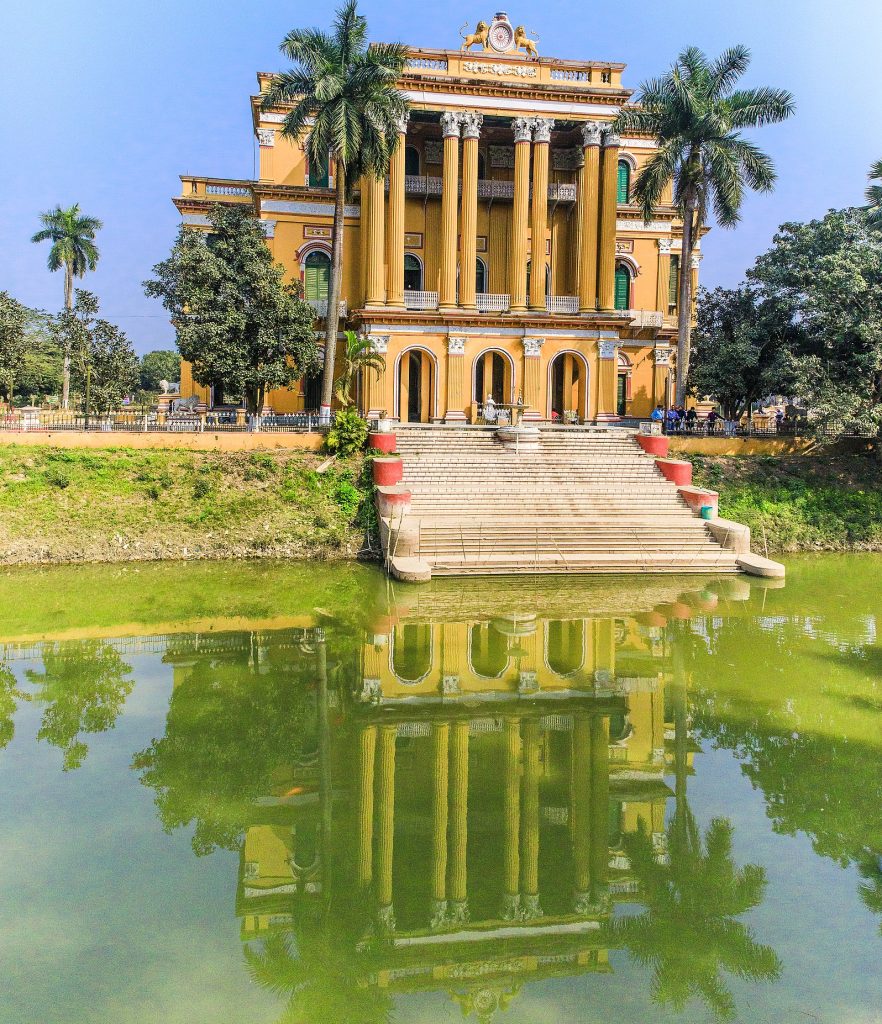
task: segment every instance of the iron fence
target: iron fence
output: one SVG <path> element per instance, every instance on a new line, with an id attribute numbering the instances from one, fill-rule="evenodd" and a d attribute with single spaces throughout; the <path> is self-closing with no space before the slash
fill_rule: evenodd
<path id="1" fill-rule="evenodd" d="M 44 433 L 65 431 L 98 433 L 141 432 L 181 433 L 226 432 L 289 432 L 296 433 L 323 432 L 329 429 L 335 416 L 322 419 L 317 411 L 281 414 L 248 415 L 236 410 L 221 410 L 208 412 L 143 413 L 129 412 L 85 416 L 79 413 L 53 412 L 13 412 L 0 415 L 0 431 Z"/>

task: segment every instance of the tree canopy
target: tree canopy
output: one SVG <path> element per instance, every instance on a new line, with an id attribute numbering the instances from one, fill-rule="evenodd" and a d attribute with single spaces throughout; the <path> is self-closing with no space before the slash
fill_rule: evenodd
<path id="1" fill-rule="evenodd" d="M 140 361 L 139 382 L 141 387 L 144 391 L 153 392 L 160 391 L 162 380 L 172 383 L 180 382 L 181 362 L 179 353 L 169 350 L 153 350 L 143 355 Z"/>
<path id="2" fill-rule="evenodd" d="M 4 291 L 0 291 L 0 392 L 7 401 L 12 400 L 17 379 L 24 367 L 29 342 L 27 328 L 32 312 Z"/>
<path id="3" fill-rule="evenodd" d="M 227 393 L 243 394 L 249 413 L 261 412 L 268 390 L 290 387 L 317 364 L 313 308 L 301 298 L 299 285 L 283 283 L 284 268 L 274 262 L 258 220 L 245 210 L 217 205 L 208 212 L 212 232 L 205 234 L 182 225 L 169 258 L 153 267 L 155 277 L 145 283 L 146 294 L 159 298 L 173 317 L 180 356 L 192 364 L 194 381 L 204 386 L 222 386 Z"/>

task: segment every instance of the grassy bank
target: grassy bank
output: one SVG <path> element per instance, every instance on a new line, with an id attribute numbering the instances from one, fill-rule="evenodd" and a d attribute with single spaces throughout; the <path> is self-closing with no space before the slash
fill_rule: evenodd
<path id="1" fill-rule="evenodd" d="M 255 557 L 351 558 L 361 547 L 371 512 L 362 480 L 362 460 L 335 463 L 324 473 L 316 472 L 325 457 L 311 453 L 220 453 L 177 450 L 83 449 L 8 446 L 0 448 L 0 560 L 7 565 L 23 563 Z"/>
<path id="2" fill-rule="evenodd" d="M 753 549 L 762 552 L 766 542 L 769 552 L 882 550 L 882 466 L 872 455 L 818 456 L 692 457 L 695 483 L 720 491 L 720 515 L 749 526 L 753 533 Z"/>

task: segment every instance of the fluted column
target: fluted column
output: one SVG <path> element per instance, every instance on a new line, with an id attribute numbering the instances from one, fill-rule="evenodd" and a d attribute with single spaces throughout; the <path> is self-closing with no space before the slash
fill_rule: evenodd
<path id="1" fill-rule="evenodd" d="M 599 158 L 601 135 L 600 125 L 595 122 L 588 122 L 582 126 L 584 164 L 581 179 L 582 187 L 580 191 L 582 199 L 579 209 L 580 219 L 579 295 L 580 311 L 586 313 L 594 311 L 597 305 L 597 254 L 599 227 Z"/>
<path id="2" fill-rule="evenodd" d="M 467 850 L 469 759 L 469 724 L 467 720 L 459 720 L 452 726 L 450 769 L 450 847 L 448 919 L 459 923 L 467 921 L 469 916 L 467 900 Z"/>
<path id="3" fill-rule="evenodd" d="M 670 376 L 671 360 L 671 349 L 666 345 L 661 345 L 657 343 L 654 352 L 654 392 L 653 401 L 657 404 L 665 405 L 668 398 L 666 384 Z"/>
<path id="4" fill-rule="evenodd" d="M 529 920 L 542 915 L 539 898 L 538 874 L 539 852 L 539 722 L 535 718 L 524 722 L 523 735 L 524 769 L 523 794 L 522 881 L 521 894 L 523 915 Z"/>
<path id="5" fill-rule="evenodd" d="M 609 859 L 609 746 L 608 719 L 596 715 L 591 718 L 591 783 L 590 806 L 590 868 L 593 898 L 595 902 L 600 902 L 606 894 Z"/>
<path id="6" fill-rule="evenodd" d="M 387 408 L 386 391 L 386 367 L 377 371 L 369 368 L 365 369 L 362 376 L 363 392 L 363 407 L 368 419 L 380 418 Z M 369 340 L 372 351 L 385 359 L 388 349 L 390 335 L 370 335 Z"/>
<path id="7" fill-rule="evenodd" d="M 385 299 L 384 233 L 385 221 L 384 180 L 368 174 L 363 180 L 368 197 L 367 260 L 366 306 L 371 307 L 383 306 Z"/>
<path id="8" fill-rule="evenodd" d="M 432 902 L 430 919 L 432 929 L 442 927 L 446 920 L 447 829 L 448 823 L 448 765 L 449 723 L 443 722 L 434 724 L 432 733 L 433 753 L 432 781 L 433 787 L 431 889 Z"/>
<path id="9" fill-rule="evenodd" d="M 532 132 L 531 118 L 518 117 L 513 119 L 515 157 L 509 275 L 510 310 L 524 312 L 527 307 L 526 285 L 527 239 L 529 204 L 530 155 Z"/>
<path id="10" fill-rule="evenodd" d="M 456 305 L 457 210 L 458 206 L 460 114 L 446 112 L 441 115 L 443 139 L 443 155 L 441 221 L 441 254 L 439 308 L 443 310 L 452 310 Z"/>
<path id="11" fill-rule="evenodd" d="M 600 340 L 598 344 L 598 359 L 596 377 L 597 378 L 595 419 L 599 422 L 608 422 L 618 419 L 616 407 L 618 356 L 617 340 Z"/>
<path id="12" fill-rule="evenodd" d="M 377 882 L 376 891 L 378 906 L 378 923 L 382 931 L 394 931 L 395 924 L 392 900 L 395 787 L 395 754 L 397 729 L 395 725 L 380 726 L 377 790 L 378 813 L 377 818 L 376 878 Z"/>
<path id="13" fill-rule="evenodd" d="M 586 200 L 585 193 L 585 160 L 584 151 L 580 146 L 575 149 L 576 157 L 576 205 L 572 215 L 570 242 L 571 251 L 570 266 L 571 271 L 568 286 L 569 294 L 580 296 L 581 290 L 581 281 L 582 233 L 585 216 L 584 208 Z"/>
<path id="14" fill-rule="evenodd" d="M 390 160 L 387 242 L 387 272 L 386 305 L 399 307 L 403 305 L 404 277 L 405 194 L 405 141 L 409 114 L 405 113 L 398 122 L 398 144 Z"/>
<path id="15" fill-rule="evenodd" d="M 531 219 L 532 243 L 532 270 L 530 284 L 529 304 L 531 309 L 546 311 L 545 259 L 548 199 L 548 169 L 550 136 L 554 123 L 553 119 L 533 118 L 534 134 L 533 161 L 533 185 Z"/>
<path id="16" fill-rule="evenodd" d="M 670 278 L 671 254 L 672 243 L 670 236 L 657 239 L 658 253 L 658 263 L 656 293 L 656 309 L 667 315 Z"/>
<path id="17" fill-rule="evenodd" d="M 359 735 L 358 844 L 358 882 L 361 887 L 369 886 L 372 880 L 372 856 L 374 805 L 374 770 L 376 743 L 376 726 L 369 725 L 362 728 Z"/>
<path id="18" fill-rule="evenodd" d="M 587 712 L 576 712 L 571 740 L 572 744 L 571 755 L 572 783 L 570 816 L 572 836 L 574 871 L 573 902 L 575 912 L 585 912 L 590 901 L 590 855 L 589 832 L 590 784 L 590 722 Z"/>
<path id="19" fill-rule="evenodd" d="M 461 242 L 459 296 L 459 306 L 472 310 L 476 308 L 477 195 L 478 187 L 478 143 L 483 114 L 468 112 L 462 115 L 463 153 L 461 212 Z"/>
<path id="20" fill-rule="evenodd" d="M 445 421 L 450 422 L 465 422 L 468 418 L 465 410 L 470 400 L 466 395 L 465 370 L 465 363 L 464 354 L 466 341 L 465 337 L 449 336 L 447 342 L 447 403 Z"/>
<path id="21" fill-rule="evenodd" d="M 524 352 L 522 378 L 522 391 L 525 408 L 524 421 L 537 420 L 544 418 L 544 411 L 542 407 L 542 365 L 541 352 L 545 339 L 540 337 L 524 337 L 523 342 Z"/>
<path id="22" fill-rule="evenodd" d="M 619 136 L 610 129 L 605 129 L 603 137 L 601 176 L 600 231 L 598 254 L 599 271 L 598 276 L 599 304 L 601 309 L 610 310 L 614 309 L 616 219 L 617 209 Z"/>
<path id="23" fill-rule="evenodd" d="M 519 916 L 520 908 L 519 891 L 520 859 L 519 853 L 520 831 L 521 740 L 520 735 L 520 720 L 516 717 L 505 718 L 503 734 L 505 754 L 504 769 L 504 836 L 503 859 L 503 905 L 501 911 L 503 919 L 511 920 Z"/>
<path id="24" fill-rule="evenodd" d="M 692 314 L 693 322 L 696 315 L 698 293 L 699 271 L 702 258 L 702 253 L 698 252 L 694 252 L 691 261 L 692 283 Z"/>

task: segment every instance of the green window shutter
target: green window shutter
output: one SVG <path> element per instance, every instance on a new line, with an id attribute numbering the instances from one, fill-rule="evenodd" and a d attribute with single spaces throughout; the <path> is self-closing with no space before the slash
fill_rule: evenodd
<path id="1" fill-rule="evenodd" d="M 625 161 L 619 161 L 618 166 L 617 189 L 617 203 L 628 203 L 630 198 L 630 165 Z"/>
<path id="2" fill-rule="evenodd" d="M 669 291 L 668 302 L 670 307 L 676 307 L 678 303 L 679 279 L 679 256 L 672 255 L 670 261 L 669 286 Z"/>
<path id="3" fill-rule="evenodd" d="M 327 300 L 330 278 L 330 261 L 324 253 L 312 253 L 307 258 L 305 272 L 304 292 L 306 300 Z"/>
<path id="4" fill-rule="evenodd" d="M 629 308 L 630 304 L 630 276 L 627 270 L 620 266 L 616 268 L 615 277 L 615 288 L 614 307 L 618 310 L 625 310 Z"/>
<path id="5" fill-rule="evenodd" d="M 329 187 L 329 169 L 327 155 L 323 160 L 319 162 L 310 161 L 310 187 L 320 187 L 325 188 Z"/>

